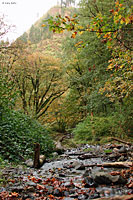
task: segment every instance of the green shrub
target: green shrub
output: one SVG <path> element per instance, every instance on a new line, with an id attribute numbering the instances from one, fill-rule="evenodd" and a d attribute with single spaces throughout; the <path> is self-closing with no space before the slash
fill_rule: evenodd
<path id="1" fill-rule="evenodd" d="M 91 117 L 86 118 L 83 122 L 79 123 L 73 131 L 74 136 L 77 141 L 90 141 L 95 140 L 103 136 L 112 136 L 110 135 L 115 134 L 114 131 L 114 129 L 117 134 L 118 127 L 119 127 L 117 122 L 113 116 L 108 116 L 110 117 L 95 117 L 91 118 Z"/>
<path id="2" fill-rule="evenodd" d="M 40 144 L 41 148 L 41 154 L 45 154 L 46 156 L 53 151 L 53 143 L 51 138 L 50 138 L 48 130 L 45 128 L 38 122 L 25 115 L 22 113 L 15 111 L 10 111 L 9 109 L 9 112 L 4 112 L 0 121 L 0 153 L 4 159 L 11 161 L 17 161 L 21 160 L 26 157 L 30 157 L 33 155 L 33 151 L 34 143 L 38 142 Z"/>

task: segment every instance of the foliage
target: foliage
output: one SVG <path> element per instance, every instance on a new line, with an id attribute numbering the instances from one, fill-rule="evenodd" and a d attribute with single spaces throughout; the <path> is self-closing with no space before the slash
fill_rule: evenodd
<path id="1" fill-rule="evenodd" d="M 28 41 L 28 33 L 24 32 L 23 35 L 16 39 L 19 40 L 20 40 L 24 42 L 25 43 L 29 42 Z"/>
<path id="2" fill-rule="evenodd" d="M 103 153 L 109 154 L 107 153 L 112 153 L 112 149 L 107 149 L 103 151 L 105 152 Z"/>
<path id="3" fill-rule="evenodd" d="M 16 56 L 13 55 L 15 55 L 17 50 L 15 46 L 9 45 L 9 43 L 7 42 L 1 41 L 0 46 L 0 81 L 0 116 L 2 116 L 2 111 L 6 109 L 7 110 L 11 108 L 15 105 L 15 103 L 17 96 L 17 91 L 11 75 L 9 72 L 9 71 L 12 67 L 13 64 L 16 59 Z"/>
<path id="4" fill-rule="evenodd" d="M 19 58 L 19 60 L 14 64 L 13 69 L 10 73 L 14 74 L 13 75 L 13 79 L 17 89 L 19 90 L 19 92 L 22 104 L 22 107 L 25 113 L 31 115 L 32 117 L 37 119 L 44 115 L 52 103 L 65 92 L 65 87 L 61 86 L 62 75 L 62 71 L 59 66 L 58 60 L 55 59 L 49 56 L 46 57 L 40 54 L 28 54 L 24 51 Z"/>
<path id="5" fill-rule="evenodd" d="M 34 143 L 38 142 L 41 146 L 41 153 L 47 155 L 52 151 L 53 147 L 53 143 L 49 135 L 49 131 L 36 121 L 27 116 L 22 113 L 15 111 L 7 111 L 9 112 L 4 112 L 1 120 L 0 121 L 0 153 L 3 159 L 8 160 L 12 162 L 19 161 L 23 160 L 26 157 L 32 157 L 33 153 Z"/>
<path id="6" fill-rule="evenodd" d="M 69 106 L 67 104 L 68 112 L 68 117 L 70 112 L 74 113 L 76 107 L 76 112 L 80 120 L 84 120 L 87 115 L 92 115 L 94 121 L 95 127 L 100 126 L 98 123 L 98 118 L 103 128 L 100 129 L 100 134 L 98 128 L 94 131 L 101 136 L 105 129 L 109 133 L 116 134 L 121 137 L 124 135 L 129 135 L 127 130 L 131 130 L 130 124 L 132 120 L 131 115 L 132 88 L 131 84 L 132 78 L 132 43 L 131 39 L 132 35 L 132 24 L 131 1 L 125 1 L 121 0 L 119 1 L 99 0 L 95 1 L 87 0 L 80 0 L 80 6 L 79 13 L 72 16 L 64 16 L 58 15 L 54 18 L 52 17 L 45 21 L 45 26 L 49 26 L 50 30 L 54 32 L 61 33 L 66 30 L 71 33 L 71 37 L 64 42 L 64 50 L 63 59 L 70 86 L 68 97 Z M 112 128 L 110 123 L 108 128 L 107 125 L 104 121 L 104 117 L 107 118 L 108 123 L 111 119 L 114 128 Z M 83 140 L 82 133 L 85 131 L 84 122 L 81 127 L 79 135 L 77 134 L 80 138 L 80 133 Z M 129 109 L 125 110 L 128 104 Z M 92 131 L 91 129 L 89 137 L 91 135 Z M 130 122 L 127 124 L 128 118 Z"/>
<path id="7" fill-rule="evenodd" d="M 41 152 L 46 155 L 47 155 L 52 151 L 53 147 L 53 143 L 51 138 L 50 138 L 48 130 L 36 121 L 27 116 L 22 113 L 12 110 L 16 102 L 16 98 L 18 97 L 18 91 L 21 93 L 22 88 L 16 87 L 15 78 L 14 80 L 15 74 L 15 69 L 14 67 L 17 62 L 16 68 L 20 66 L 20 61 L 21 61 L 20 57 L 23 51 L 27 46 L 21 42 L 17 41 L 10 45 L 8 42 L 1 41 L 0 46 L 0 89 L 1 87 L 0 94 L 0 158 L 1 162 L 6 160 L 13 162 L 24 160 L 26 156 L 27 157 L 31 157 L 33 153 L 33 147 L 35 142 L 40 143 L 41 147 Z M 1 20 L 4 18 L 0 18 L 0 37 L 4 36 L 9 30 L 9 27 Z M 18 76 L 21 74 L 17 74 Z"/>
<path id="8" fill-rule="evenodd" d="M 77 141 L 87 141 L 92 142 L 96 140 L 96 138 L 99 138 L 103 136 L 106 136 L 114 134 L 118 134 L 117 131 L 118 130 L 117 121 L 115 121 L 114 117 L 108 116 L 110 117 L 87 117 L 84 121 L 79 123 L 73 131 L 74 136 Z M 115 130 L 115 133 L 112 132 Z"/>
<path id="9" fill-rule="evenodd" d="M 73 122 L 76 124 L 79 121 L 85 118 L 87 114 L 91 114 L 92 111 L 94 114 L 98 114 L 101 112 L 106 112 L 107 108 L 110 107 L 110 103 L 107 97 L 99 93 L 99 89 L 104 85 L 106 80 L 110 76 L 110 72 L 106 72 L 106 67 L 110 58 L 110 52 L 106 48 L 102 42 L 96 37 L 95 33 L 91 32 L 81 32 L 83 33 L 78 35 L 74 38 L 67 37 L 64 41 L 63 48 L 63 57 L 62 57 L 64 65 L 67 75 L 69 84 L 70 84 L 69 88 L 69 92 L 66 97 L 66 101 L 65 104 L 67 108 L 68 118 L 71 119 L 73 118 Z M 84 14 L 85 12 L 89 13 L 89 9 L 88 11 L 87 8 L 82 11 L 84 15 L 83 18 L 82 13 L 78 13 L 81 19 L 80 22 L 80 26 L 85 25 L 90 20 L 88 16 Z"/>
<path id="10" fill-rule="evenodd" d="M 9 81 L 8 77 L 2 73 L 2 71 L 0 68 L 0 116 L 2 115 L 3 109 L 7 108 L 5 109 L 7 109 L 12 107 L 15 103 L 16 96 L 16 92 L 13 91 L 14 87 L 14 83 L 13 85 L 12 81 Z"/>
<path id="11" fill-rule="evenodd" d="M 132 121 L 132 114 L 131 107 L 133 106 L 129 106 L 127 109 L 127 105 L 129 105 L 129 102 L 125 102 L 125 103 L 121 109 L 121 111 L 119 111 L 119 105 L 116 106 L 115 111 L 110 113 L 106 116 L 105 117 L 101 116 L 92 116 L 88 117 L 83 121 L 79 123 L 73 131 L 74 136 L 76 140 L 81 141 L 86 141 L 84 140 L 93 141 L 94 139 L 94 142 L 96 138 L 100 138 L 104 136 L 110 136 L 122 138 L 132 137 L 132 125 L 131 127 Z"/>
<path id="12" fill-rule="evenodd" d="M 104 12 L 98 8 L 99 4 L 95 2 L 92 9 L 89 7 L 91 15 L 90 17 L 89 24 L 85 24 L 83 27 L 78 20 L 77 15 L 74 15 L 72 19 L 68 16 L 63 17 L 59 15 L 54 19 L 52 18 L 46 21 L 50 28 L 54 32 L 62 32 L 65 30 L 69 31 L 73 31 L 71 38 L 75 38 L 77 34 L 81 34 L 84 32 L 95 32 L 98 38 L 102 38 L 101 42 L 105 43 L 107 47 L 112 51 L 112 58 L 108 62 L 110 63 L 107 68 L 107 70 L 112 70 L 113 72 L 110 79 L 105 83 L 105 87 L 101 88 L 100 93 L 101 90 L 106 92 L 106 96 L 110 98 L 112 102 L 113 101 L 122 101 L 123 98 L 127 98 L 131 95 L 132 91 L 131 84 L 131 74 L 132 70 L 131 65 L 132 60 L 131 49 L 132 44 L 131 39 L 131 32 L 132 16 L 131 12 L 130 3 L 122 1 L 115 1 L 114 8 L 110 10 L 110 13 Z M 77 45 L 81 45 L 80 41 Z M 84 47 L 85 43 L 81 46 Z M 87 6 L 91 6 L 88 3 Z M 127 40 L 128 34 L 129 36 Z M 101 3 L 100 1 L 97 2 Z"/>
<path id="13" fill-rule="evenodd" d="M 105 16 L 100 13 L 93 19 L 90 26 L 93 30 L 97 32 L 97 36 L 103 39 L 102 42 L 104 42 L 108 48 L 112 50 L 112 58 L 108 61 L 108 65 L 107 70 L 111 70 L 112 72 L 111 78 L 105 83 L 105 87 L 102 87 L 104 88 L 99 91 L 105 92 L 107 97 L 109 97 L 111 101 L 121 101 L 125 98 L 129 98 L 132 93 L 131 82 L 132 78 L 132 63 L 132 52 L 131 54 L 132 46 L 131 38 L 132 36 L 131 32 L 132 26 L 131 28 L 132 21 L 133 21 L 131 8 L 130 8 L 128 3 L 126 3 L 122 0 L 118 1 L 116 1 L 115 4 L 114 9 L 112 9 L 111 8 L 109 17 Z"/>

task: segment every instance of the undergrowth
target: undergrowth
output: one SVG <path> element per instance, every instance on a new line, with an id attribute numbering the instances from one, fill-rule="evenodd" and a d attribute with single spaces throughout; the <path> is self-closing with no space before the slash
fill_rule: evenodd
<path id="1" fill-rule="evenodd" d="M 45 128 L 38 122 L 34 120 L 20 112 L 14 111 L 9 110 L 8 112 L 3 112 L 0 121 L 0 154 L 1 160 L 13 162 L 23 161 L 26 158 L 32 157 L 33 155 L 34 143 L 39 143 L 41 147 L 41 154 L 45 154 L 46 156 L 52 152 L 53 148 L 53 142 L 51 138 L 50 139 L 49 131 Z"/>

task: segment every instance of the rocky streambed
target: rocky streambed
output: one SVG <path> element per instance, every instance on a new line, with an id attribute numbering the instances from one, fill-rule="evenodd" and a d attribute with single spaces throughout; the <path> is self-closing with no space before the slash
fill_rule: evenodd
<path id="1" fill-rule="evenodd" d="M 10 167 L 2 170 L 2 175 L 5 179 L 5 184 L 0 189 L 0 199 L 18 199 L 37 200 L 42 199 L 46 200 L 53 199 L 75 200 L 94 199 L 120 199 L 124 200 L 133 199 L 133 168 L 132 161 L 133 150 L 131 145 L 111 144 L 107 144 L 109 145 L 99 146 L 85 145 L 81 147 L 73 149 L 67 150 L 61 155 L 53 154 L 54 157 L 53 160 L 47 160 L 43 166 L 38 170 L 31 168 L 27 168 L 23 169 L 20 165 L 18 168 L 12 168 Z"/>

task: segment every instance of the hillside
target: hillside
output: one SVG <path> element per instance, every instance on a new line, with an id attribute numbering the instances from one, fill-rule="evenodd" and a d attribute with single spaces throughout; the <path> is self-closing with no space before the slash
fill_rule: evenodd
<path id="1" fill-rule="evenodd" d="M 51 16 L 55 16 L 59 14 L 63 15 L 71 15 L 76 12 L 76 8 L 70 7 L 66 8 L 62 8 L 58 6 L 54 6 L 56 7 L 52 7 L 51 9 L 32 25 L 30 29 L 17 39 L 22 41 L 25 43 L 30 43 L 31 45 L 32 52 L 39 52 L 45 54 L 43 55 L 59 56 L 57 55 L 61 53 L 61 45 L 62 39 L 69 33 L 59 34 L 53 34 L 51 31 L 50 32 L 48 27 L 42 27 L 42 24 L 45 22 L 43 21 L 47 19 Z"/>

